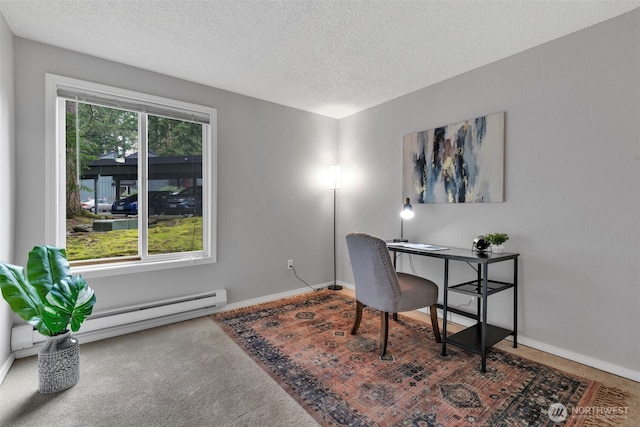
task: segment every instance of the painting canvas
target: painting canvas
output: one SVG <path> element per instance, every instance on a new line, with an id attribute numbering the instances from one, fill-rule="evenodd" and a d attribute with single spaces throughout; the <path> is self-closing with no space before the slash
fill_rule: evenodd
<path id="1" fill-rule="evenodd" d="M 403 136 L 403 197 L 409 197 L 412 203 L 471 203 L 502 202 L 504 194 L 504 112 L 501 112 Z"/>

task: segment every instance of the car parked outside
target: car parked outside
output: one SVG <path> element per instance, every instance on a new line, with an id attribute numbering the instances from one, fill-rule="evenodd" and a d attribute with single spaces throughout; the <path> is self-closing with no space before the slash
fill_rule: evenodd
<path id="1" fill-rule="evenodd" d="M 98 212 L 109 212 L 111 208 L 112 204 L 105 199 L 98 199 Z M 93 213 L 96 213 L 95 204 L 95 199 L 89 199 L 81 203 L 83 209 L 88 210 Z"/>
<path id="2" fill-rule="evenodd" d="M 120 199 L 111 205 L 111 214 L 138 215 L 138 198 L 137 194 Z"/>
<path id="3" fill-rule="evenodd" d="M 201 216 L 202 214 L 202 186 L 198 186 L 194 187 L 188 187 L 182 190 L 177 194 L 167 197 L 164 208 L 164 213 L 170 215 L 175 214 Z"/>
<path id="4" fill-rule="evenodd" d="M 174 193 L 171 191 L 149 191 L 148 200 L 149 198 L 149 215 L 154 215 L 163 214 L 165 210 L 166 200 Z"/>
<path id="5" fill-rule="evenodd" d="M 153 215 L 164 214 L 166 203 L 167 198 L 174 194 L 170 191 L 150 191 L 148 196 L 149 204 L 149 215 Z M 112 214 L 138 215 L 138 196 L 136 194 L 122 199 L 111 205 L 110 208 Z"/>

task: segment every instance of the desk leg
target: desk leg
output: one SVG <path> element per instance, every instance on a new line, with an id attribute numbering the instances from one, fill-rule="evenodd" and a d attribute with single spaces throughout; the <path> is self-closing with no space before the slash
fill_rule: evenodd
<path id="1" fill-rule="evenodd" d="M 489 264 L 485 264 L 482 279 L 482 303 L 481 338 L 481 372 L 484 373 L 486 372 L 486 339 L 487 317 L 487 299 L 488 277 L 488 268 Z"/>
<path id="2" fill-rule="evenodd" d="M 442 342 L 442 349 L 441 356 L 447 356 L 446 348 L 447 330 L 447 318 L 448 296 L 448 284 L 449 264 L 449 260 L 445 258 L 444 263 L 444 280 L 443 309 L 443 319 Z"/>
<path id="3" fill-rule="evenodd" d="M 477 294 L 480 295 L 482 294 L 482 264 L 477 264 Z M 482 302 L 480 298 L 478 298 L 477 301 L 476 314 L 475 318 L 477 326 L 478 325 L 480 325 L 481 320 L 482 306 Z"/>
<path id="4" fill-rule="evenodd" d="M 514 268 L 513 266 L 514 274 L 514 279 L 513 281 L 514 285 L 513 290 L 514 302 L 513 317 L 514 315 L 513 328 L 513 348 L 517 348 L 517 323 L 518 313 L 517 306 L 518 302 L 517 298 L 518 280 L 518 258 L 514 258 Z"/>

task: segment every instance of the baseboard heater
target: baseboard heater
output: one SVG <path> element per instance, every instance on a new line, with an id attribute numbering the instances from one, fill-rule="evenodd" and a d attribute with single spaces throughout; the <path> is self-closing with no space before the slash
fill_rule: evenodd
<path id="1" fill-rule="evenodd" d="M 82 343 L 89 342 L 112 337 L 177 322 L 211 314 L 217 311 L 223 306 L 227 304 L 227 294 L 225 289 L 176 298 L 156 301 L 149 303 L 129 306 L 117 309 L 94 313 L 85 321 L 79 331 L 73 334 Z M 16 358 L 26 357 L 37 353 L 47 337 L 37 332 L 31 324 L 13 326 L 11 337 L 11 348 Z"/>

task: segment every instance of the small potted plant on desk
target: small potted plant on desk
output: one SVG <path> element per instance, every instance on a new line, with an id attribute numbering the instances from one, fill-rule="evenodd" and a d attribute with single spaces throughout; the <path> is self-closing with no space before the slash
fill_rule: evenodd
<path id="1" fill-rule="evenodd" d="M 49 246 L 36 246 L 29 254 L 26 277 L 22 267 L 0 262 L 0 288 L 4 298 L 15 313 L 30 324 L 34 325 L 38 332 L 48 338 L 38 354 L 39 388 L 40 393 L 54 393 L 68 388 L 79 382 L 79 348 L 78 341 L 70 335 L 69 329 L 74 332 L 78 331 L 84 320 L 91 314 L 96 298 L 93 291 L 80 276 L 72 276 L 65 250 Z"/>
<path id="2" fill-rule="evenodd" d="M 504 248 L 503 244 L 509 239 L 509 235 L 505 233 L 491 233 L 484 236 L 485 241 L 491 244 L 493 253 L 497 253 L 499 254 L 504 252 Z"/>

